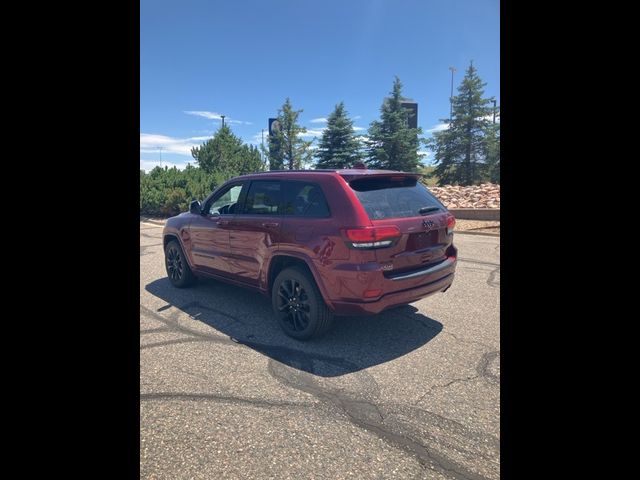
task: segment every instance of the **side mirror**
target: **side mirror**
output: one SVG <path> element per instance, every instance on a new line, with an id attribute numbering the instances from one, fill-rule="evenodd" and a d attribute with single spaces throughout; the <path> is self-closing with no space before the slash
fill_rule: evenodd
<path id="1" fill-rule="evenodd" d="M 193 214 L 201 215 L 201 205 L 199 201 L 195 200 L 190 203 L 190 213 Z"/>

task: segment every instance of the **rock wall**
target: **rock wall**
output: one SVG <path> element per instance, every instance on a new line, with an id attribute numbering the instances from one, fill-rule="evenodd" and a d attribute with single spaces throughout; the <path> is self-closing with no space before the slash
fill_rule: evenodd
<path id="1" fill-rule="evenodd" d="M 450 185 L 441 187 L 427 187 L 447 208 L 500 208 L 500 185 L 487 183 L 479 185 L 463 187 Z"/>

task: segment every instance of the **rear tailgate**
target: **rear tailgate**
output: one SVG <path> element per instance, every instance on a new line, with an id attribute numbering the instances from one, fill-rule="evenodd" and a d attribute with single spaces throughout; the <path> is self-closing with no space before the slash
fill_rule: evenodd
<path id="1" fill-rule="evenodd" d="M 452 216 L 440 202 L 418 181 L 419 174 L 390 173 L 383 175 L 368 175 L 353 179 L 349 183 L 368 215 L 373 225 L 377 227 L 396 226 L 402 235 L 392 246 L 375 249 L 376 260 L 380 263 L 387 277 L 392 277 L 402 273 L 409 273 L 445 261 L 447 257 L 447 249 L 451 245 L 453 236 L 448 230 L 447 222 Z"/>

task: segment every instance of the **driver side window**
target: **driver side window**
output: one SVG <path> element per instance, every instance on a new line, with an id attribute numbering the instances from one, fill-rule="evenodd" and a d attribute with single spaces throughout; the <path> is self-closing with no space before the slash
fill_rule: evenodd
<path id="1" fill-rule="evenodd" d="M 237 203 L 242 189 L 242 185 L 234 185 L 228 189 L 214 200 L 210 204 L 207 213 L 209 215 L 219 214 L 222 215 L 235 213 L 236 203 Z"/>

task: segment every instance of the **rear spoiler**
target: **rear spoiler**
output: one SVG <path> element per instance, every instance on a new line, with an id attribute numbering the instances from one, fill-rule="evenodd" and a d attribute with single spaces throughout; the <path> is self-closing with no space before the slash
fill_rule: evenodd
<path id="1" fill-rule="evenodd" d="M 386 177 L 403 177 L 405 178 L 412 177 L 418 180 L 425 175 L 420 173 L 400 172 L 387 171 L 387 172 L 366 173 L 338 172 L 348 183 L 354 180 L 359 179 L 375 178 Z"/>

